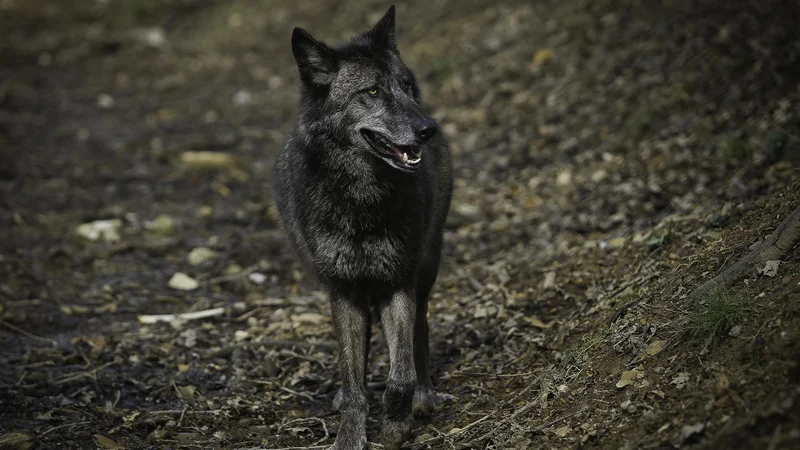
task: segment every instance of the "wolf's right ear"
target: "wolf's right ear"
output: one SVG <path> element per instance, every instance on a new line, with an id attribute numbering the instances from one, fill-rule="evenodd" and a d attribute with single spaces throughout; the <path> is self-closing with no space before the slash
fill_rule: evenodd
<path id="1" fill-rule="evenodd" d="M 298 27 L 294 29 L 292 36 L 292 51 L 298 66 L 301 78 L 305 83 L 317 85 L 329 85 L 333 80 L 337 70 L 337 60 L 335 52 L 325 44 L 315 39 L 307 32 L 301 28 Z"/>

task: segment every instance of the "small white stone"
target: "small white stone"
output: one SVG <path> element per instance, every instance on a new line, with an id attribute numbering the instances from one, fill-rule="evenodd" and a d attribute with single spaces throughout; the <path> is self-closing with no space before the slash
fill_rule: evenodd
<path id="1" fill-rule="evenodd" d="M 248 275 L 248 279 L 255 284 L 260 285 L 264 284 L 264 281 L 265 283 L 267 277 L 263 274 L 261 273 L 255 272 Z"/>
<path id="2" fill-rule="evenodd" d="M 120 240 L 120 235 L 119 233 L 122 227 L 122 221 L 119 219 L 112 219 L 108 220 L 98 220 L 80 225 L 77 229 L 77 234 L 91 241 L 95 241 L 102 239 L 107 242 L 116 242 Z"/>
<path id="3" fill-rule="evenodd" d="M 209 261 L 216 259 L 218 257 L 218 253 L 215 251 L 206 247 L 197 247 L 190 252 L 187 256 L 187 260 L 191 266 L 197 266 Z"/>
<path id="4" fill-rule="evenodd" d="M 169 287 L 174 289 L 188 291 L 196 289 L 199 287 L 199 282 L 184 273 L 180 272 L 176 272 L 169 281 L 168 284 Z"/>
<path id="5" fill-rule="evenodd" d="M 112 108 L 115 104 L 115 100 L 110 94 L 103 93 L 97 98 L 97 103 L 100 108 L 107 109 Z"/>

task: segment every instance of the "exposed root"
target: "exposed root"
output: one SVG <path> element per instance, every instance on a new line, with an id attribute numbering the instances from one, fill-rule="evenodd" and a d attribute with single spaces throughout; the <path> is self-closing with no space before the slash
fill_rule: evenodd
<path id="1" fill-rule="evenodd" d="M 707 281 L 693 291 L 687 298 L 691 303 L 724 290 L 743 277 L 747 271 L 764 266 L 767 261 L 781 259 L 795 244 L 800 236 L 800 204 L 794 210 L 771 235 L 753 250 L 738 261 L 713 278 Z"/>

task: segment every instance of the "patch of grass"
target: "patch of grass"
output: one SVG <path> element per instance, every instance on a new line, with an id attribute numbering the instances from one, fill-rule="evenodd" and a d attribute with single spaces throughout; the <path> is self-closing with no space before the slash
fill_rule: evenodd
<path id="1" fill-rule="evenodd" d="M 724 336 L 731 328 L 741 322 L 748 309 L 748 304 L 740 297 L 728 292 L 721 292 L 712 295 L 702 300 L 696 313 L 691 319 L 690 329 L 692 334 L 698 338 L 711 339 Z"/>
<path id="2" fill-rule="evenodd" d="M 572 346 L 565 351 L 563 361 L 568 365 L 580 366 L 585 363 L 590 359 L 590 351 L 601 343 L 610 335 L 611 331 L 609 327 L 603 327 L 583 336 L 580 342 Z"/>

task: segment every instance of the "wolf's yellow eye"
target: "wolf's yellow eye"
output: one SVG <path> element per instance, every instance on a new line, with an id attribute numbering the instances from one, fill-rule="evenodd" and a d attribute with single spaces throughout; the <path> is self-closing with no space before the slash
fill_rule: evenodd
<path id="1" fill-rule="evenodd" d="M 379 93 L 378 92 L 377 88 L 372 88 L 365 91 L 371 96 L 375 96 Z"/>

